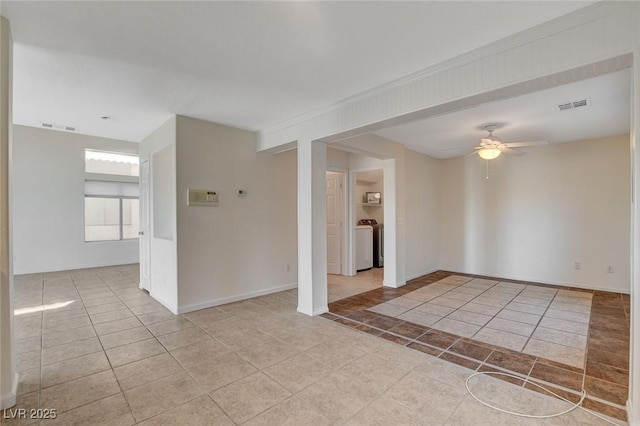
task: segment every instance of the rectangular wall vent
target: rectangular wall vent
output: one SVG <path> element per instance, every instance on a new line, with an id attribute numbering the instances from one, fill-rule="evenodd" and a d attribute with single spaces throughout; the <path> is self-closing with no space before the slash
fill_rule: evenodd
<path id="1" fill-rule="evenodd" d="M 61 130 L 75 132 L 77 128 L 70 126 L 65 126 L 57 124 L 47 123 L 41 123 L 42 127 L 48 128 L 51 129 Z"/>
<path id="2" fill-rule="evenodd" d="M 558 105 L 559 110 L 561 111 L 578 108 L 580 107 L 589 106 L 591 103 L 589 99 L 582 99 L 584 100 L 575 101 L 562 104 Z"/>

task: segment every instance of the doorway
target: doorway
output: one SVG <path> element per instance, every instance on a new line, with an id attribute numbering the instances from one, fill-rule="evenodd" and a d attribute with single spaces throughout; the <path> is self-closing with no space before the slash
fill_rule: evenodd
<path id="1" fill-rule="evenodd" d="M 327 273 L 333 275 L 342 275 L 343 271 L 343 256 L 344 252 L 343 248 L 344 234 L 343 230 L 345 213 L 344 215 L 344 177 L 342 173 L 331 171 L 326 171 L 326 180 L 327 184 L 326 188 L 327 230 Z"/>
<path id="2" fill-rule="evenodd" d="M 355 175 L 355 216 L 357 228 L 357 232 L 366 231 L 368 234 L 370 227 L 372 238 L 371 245 L 372 249 L 368 249 L 367 257 L 369 262 L 356 258 L 356 270 L 360 270 L 359 264 L 366 269 L 373 268 L 382 268 L 384 264 L 384 222 L 383 199 L 384 177 L 383 168 L 363 171 L 358 171 Z M 356 237 L 356 257 L 362 252 L 358 246 L 360 240 Z"/>
<path id="3" fill-rule="evenodd" d="M 364 225 L 370 227 L 371 244 L 368 248 L 369 252 L 368 259 L 370 265 L 362 270 L 357 271 L 358 241 L 356 234 L 359 221 L 377 221 L 376 233 L 383 222 L 383 204 L 382 197 L 384 183 L 383 179 L 384 173 L 383 169 L 372 167 L 378 160 L 366 157 L 367 165 L 363 164 L 365 157 L 361 155 L 351 153 L 346 156 L 355 167 L 340 173 L 327 171 L 327 269 L 328 299 L 329 303 L 378 288 L 383 285 L 383 261 L 372 262 L 376 254 L 373 249 L 373 245 L 376 241 L 382 248 L 384 244 L 382 239 L 373 239 L 373 226 Z M 332 251 L 339 245 L 334 241 L 333 249 L 331 245 L 334 232 L 331 228 L 336 204 L 333 189 L 337 186 L 331 181 L 339 176 L 343 179 L 339 198 L 343 203 L 342 210 L 344 219 L 340 231 L 343 242 L 342 251 L 342 266 L 340 274 L 336 269 L 332 269 Z M 367 197 L 375 197 L 371 194 L 379 194 L 378 202 L 369 203 Z M 380 247 L 378 255 L 382 255 L 383 251 Z"/>

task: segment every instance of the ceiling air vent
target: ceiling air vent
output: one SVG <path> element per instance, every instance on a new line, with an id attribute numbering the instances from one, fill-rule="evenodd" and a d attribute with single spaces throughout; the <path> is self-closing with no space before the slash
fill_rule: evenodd
<path id="1" fill-rule="evenodd" d="M 51 129 L 61 130 L 75 132 L 77 128 L 70 126 L 66 126 L 57 124 L 47 123 L 41 123 L 42 127 L 48 128 Z"/>
<path id="2" fill-rule="evenodd" d="M 573 109 L 590 105 L 591 103 L 589 99 L 582 99 L 584 100 L 575 101 L 562 104 L 558 105 L 559 110 L 561 111 Z"/>
<path id="3" fill-rule="evenodd" d="M 583 99 L 585 100 L 576 101 L 572 103 L 574 108 L 582 107 L 585 106 L 589 105 L 589 101 L 587 99 Z"/>

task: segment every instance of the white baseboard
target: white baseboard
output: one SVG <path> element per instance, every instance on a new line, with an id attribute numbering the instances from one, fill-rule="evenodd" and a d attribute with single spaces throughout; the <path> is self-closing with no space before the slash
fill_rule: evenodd
<path id="1" fill-rule="evenodd" d="M 180 314 L 179 309 L 173 304 L 157 296 L 158 295 L 150 291 L 149 295 L 155 300 L 161 304 L 169 310 L 176 315 Z"/>
<path id="2" fill-rule="evenodd" d="M 436 269 L 433 269 L 416 274 L 409 276 L 406 277 L 406 281 L 408 281 L 427 275 L 443 269 L 438 268 L 434 268 Z"/>
<path id="3" fill-rule="evenodd" d="M 606 287 L 595 285 L 570 282 L 547 280 L 542 280 L 535 278 L 529 277 L 498 275 L 476 271 L 466 271 L 453 268 L 442 267 L 436 270 L 448 271 L 456 273 L 485 276 L 503 280 L 511 280 L 537 283 L 558 286 L 581 288 L 591 290 L 620 293 L 625 294 L 630 294 L 630 289 L 622 289 Z"/>
<path id="4" fill-rule="evenodd" d="M 15 372 L 12 387 L 12 391 L 4 395 L 0 396 L 0 409 L 7 409 L 16 405 L 17 394 L 18 390 L 19 378 L 19 374 Z"/>
<path id="5" fill-rule="evenodd" d="M 383 281 L 383 286 L 391 288 L 398 288 L 403 286 L 406 285 L 406 281 L 402 281 L 397 283 L 388 284 L 388 283 Z"/>
<path id="6" fill-rule="evenodd" d="M 640 419 L 636 418 L 633 418 L 633 413 L 631 401 L 629 398 L 626 403 L 626 409 L 628 422 L 629 426 L 640 426 Z"/>
<path id="7" fill-rule="evenodd" d="M 318 316 L 323 314 L 329 312 L 328 306 L 326 306 L 315 310 L 310 314 L 307 312 L 303 311 L 298 308 L 297 311 L 299 313 L 310 316 Z"/>
<path id="8" fill-rule="evenodd" d="M 314 310 L 313 315 L 314 316 L 322 315 L 323 314 L 329 312 L 329 311 L 328 307 L 323 307 L 323 308 L 316 310 Z"/>
<path id="9" fill-rule="evenodd" d="M 122 260 L 103 262 L 90 262 L 86 263 L 52 266 L 42 268 L 18 270 L 14 269 L 13 274 L 14 276 L 19 275 L 54 272 L 67 271 L 96 268 L 115 266 L 121 266 L 134 265 L 139 263 L 139 260 L 130 259 L 126 260 Z"/>
<path id="10" fill-rule="evenodd" d="M 177 312 L 180 314 L 198 310 L 221 305 L 260 296 L 297 288 L 297 282 L 283 285 L 236 295 L 223 298 L 208 300 L 208 301 L 196 304 L 178 307 Z"/>

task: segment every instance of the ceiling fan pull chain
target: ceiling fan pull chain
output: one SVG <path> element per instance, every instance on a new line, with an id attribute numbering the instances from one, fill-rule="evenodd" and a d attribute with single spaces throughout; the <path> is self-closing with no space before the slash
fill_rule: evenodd
<path id="1" fill-rule="evenodd" d="M 489 160 L 486 160 L 486 179 L 489 179 Z"/>

